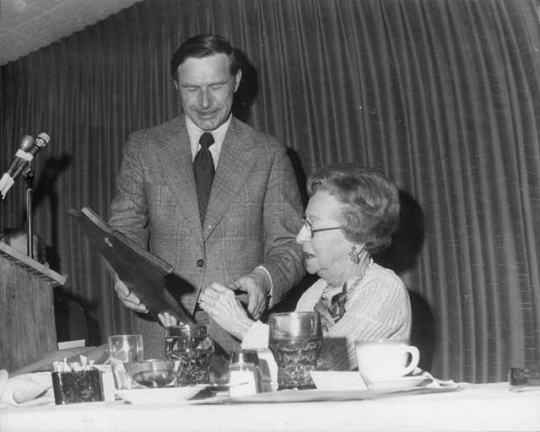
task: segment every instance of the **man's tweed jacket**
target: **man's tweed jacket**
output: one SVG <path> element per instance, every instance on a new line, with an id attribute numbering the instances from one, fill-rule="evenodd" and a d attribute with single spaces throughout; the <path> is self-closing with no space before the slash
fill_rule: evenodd
<path id="1" fill-rule="evenodd" d="M 220 154 L 204 224 L 200 220 L 189 139 L 184 117 L 180 116 L 164 124 L 133 133 L 126 144 L 115 196 L 111 204 L 110 225 L 175 267 L 174 272 L 194 286 L 194 292 L 181 296 L 181 304 L 190 313 L 194 312 L 200 289 L 215 281 L 226 284 L 251 271 L 258 265 L 263 265 L 271 275 L 274 287 L 271 306 L 279 301 L 304 275 L 301 247 L 294 240 L 302 224 L 302 205 L 293 170 L 284 146 L 275 138 L 257 131 L 233 117 Z M 145 357 L 162 354 L 164 331 L 158 323 L 137 317 L 135 330 L 145 337 Z M 240 345 L 213 322 L 210 327 L 212 335 L 225 350 L 230 351 Z"/>

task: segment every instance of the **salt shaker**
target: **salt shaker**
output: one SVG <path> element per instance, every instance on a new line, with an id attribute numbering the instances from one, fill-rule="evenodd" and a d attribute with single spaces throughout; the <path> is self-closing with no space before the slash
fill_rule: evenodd
<path id="1" fill-rule="evenodd" d="M 246 396 L 261 392 L 262 382 L 259 365 L 259 361 L 257 352 L 253 350 L 238 350 L 231 353 L 229 369 L 230 373 L 229 388 L 229 393 L 231 397 Z"/>

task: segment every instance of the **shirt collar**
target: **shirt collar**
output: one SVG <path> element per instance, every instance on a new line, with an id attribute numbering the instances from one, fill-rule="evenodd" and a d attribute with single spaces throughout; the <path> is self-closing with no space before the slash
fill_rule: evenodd
<path id="1" fill-rule="evenodd" d="M 193 160 L 199 149 L 199 141 L 202 134 L 206 132 L 211 132 L 214 138 L 215 146 L 211 146 L 210 150 L 213 155 L 216 162 L 219 157 L 227 131 L 232 119 L 232 115 L 220 126 L 216 129 L 212 131 L 202 131 L 186 114 L 185 118 L 187 131 L 190 139 L 190 143 L 192 156 Z"/>

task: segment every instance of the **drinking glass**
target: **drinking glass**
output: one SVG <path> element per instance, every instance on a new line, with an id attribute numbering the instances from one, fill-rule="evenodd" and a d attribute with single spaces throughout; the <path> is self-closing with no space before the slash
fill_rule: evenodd
<path id="1" fill-rule="evenodd" d="M 229 393 L 231 397 L 246 396 L 258 393 L 262 391 L 262 380 L 257 351 L 253 350 L 236 350 L 231 352 L 229 369 L 230 373 L 229 386 Z"/>
<path id="2" fill-rule="evenodd" d="M 151 360 L 132 362 L 127 362 L 123 363 L 126 370 L 132 381 L 142 388 L 155 388 L 172 387 L 176 386 L 178 378 L 178 371 L 175 364 L 180 362 L 167 359 L 149 359 Z"/>
<path id="3" fill-rule="evenodd" d="M 166 328 L 165 347 L 165 354 L 170 360 L 180 360 L 179 386 L 184 386 L 198 384 L 209 384 L 209 367 L 211 358 L 214 352 L 214 347 L 213 342 L 208 332 L 208 327 L 203 324 L 183 324 L 185 325 L 171 326 Z"/>
<path id="4" fill-rule="evenodd" d="M 123 364 L 126 362 L 133 362 L 142 361 L 144 357 L 143 344 L 143 339 L 142 335 L 114 335 L 108 337 L 109 351 L 109 356 L 116 390 L 131 389 L 136 386 L 130 378 Z"/>
<path id="5" fill-rule="evenodd" d="M 301 389 L 316 388 L 309 373 L 315 369 L 322 342 L 322 332 L 319 314 L 315 312 L 296 312 L 292 313 L 283 313 L 271 314 L 269 318 L 269 347 L 275 358 L 278 368 L 278 380 L 279 390 L 296 388 Z"/>

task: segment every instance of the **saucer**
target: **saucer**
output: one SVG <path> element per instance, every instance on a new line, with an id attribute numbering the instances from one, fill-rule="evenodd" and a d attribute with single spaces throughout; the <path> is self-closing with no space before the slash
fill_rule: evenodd
<path id="1" fill-rule="evenodd" d="M 357 371 L 312 371 L 310 374 L 318 390 L 332 391 L 337 390 L 365 390 L 381 392 L 391 392 L 408 390 L 416 387 L 430 378 L 423 375 L 408 376 L 389 379 L 383 379 L 375 380 L 371 382 L 368 389 L 364 383 L 360 375 Z"/>
<path id="2" fill-rule="evenodd" d="M 202 390 L 202 386 L 187 386 L 185 387 L 177 387 L 144 389 L 122 390 L 116 392 L 116 396 L 126 402 L 133 404 L 166 403 L 171 403 L 186 402 Z"/>
<path id="3" fill-rule="evenodd" d="M 369 390 L 389 392 L 399 391 L 403 391 L 411 389 L 418 386 L 418 385 L 427 380 L 430 379 L 426 377 L 421 375 L 419 376 L 408 376 L 390 379 L 385 379 L 373 381 L 370 383 Z"/>
<path id="4" fill-rule="evenodd" d="M 314 382 L 317 389 L 322 390 L 368 390 L 363 382 L 359 373 L 354 371 L 311 371 L 310 374 Z"/>

